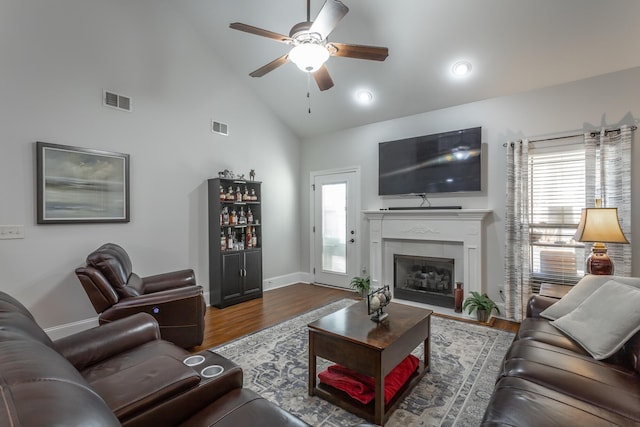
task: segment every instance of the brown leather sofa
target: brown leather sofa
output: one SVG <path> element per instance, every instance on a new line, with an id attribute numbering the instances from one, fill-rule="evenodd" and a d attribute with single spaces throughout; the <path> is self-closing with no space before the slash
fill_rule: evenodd
<path id="1" fill-rule="evenodd" d="M 596 360 L 579 344 L 557 329 L 546 319 L 540 316 L 540 312 L 560 300 L 537 295 L 530 299 L 527 310 L 527 318 L 523 320 L 513 343 L 505 356 L 502 368 L 482 422 L 482 426 L 563 426 L 640 426 L 640 333 L 636 333 L 623 347 L 612 356 L 604 360 Z"/>
<path id="2" fill-rule="evenodd" d="M 75 272 L 99 317 L 100 325 L 143 311 L 153 316 L 159 324 L 162 338 L 185 348 L 197 346 L 202 343 L 204 331 L 204 316 L 206 308 L 202 288 L 196 284 L 194 271 L 189 269 L 159 274 L 142 278 L 132 271 L 132 263 L 126 251 L 118 244 L 106 243 L 88 255 L 86 259 L 86 266 L 77 268 Z"/>
<path id="3" fill-rule="evenodd" d="M 243 378 L 242 370 L 231 361 L 213 352 L 205 351 L 192 355 L 182 348 L 161 339 L 157 322 L 149 314 L 139 313 L 53 342 L 37 324 L 29 311 L 20 302 L 0 291 L 0 425 L 28 427 L 34 426 L 217 426 L 221 427 L 258 426 L 304 426 L 308 425 L 249 390 L 242 388 Z"/>

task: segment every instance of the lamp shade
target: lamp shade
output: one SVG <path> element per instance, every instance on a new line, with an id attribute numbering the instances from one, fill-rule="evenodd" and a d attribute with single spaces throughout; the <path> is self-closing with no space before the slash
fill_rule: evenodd
<path id="1" fill-rule="evenodd" d="M 624 234 L 620 226 L 618 218 L 617 208 L 586 208 L 582 210 L 580 222 L 577 230 L 574 236 L 574 240 L 582 242 L 622 243 L 629 243 Z"/>
<path id="2" fill-rule="evenodd" d="M 329 59 L 330 55 L 328 50 L 323 45 L 312 43 L 304 43 L 296 46 L 289 52 L 288 58 L 301 70 L 307 72 L 315 72 Z"/>

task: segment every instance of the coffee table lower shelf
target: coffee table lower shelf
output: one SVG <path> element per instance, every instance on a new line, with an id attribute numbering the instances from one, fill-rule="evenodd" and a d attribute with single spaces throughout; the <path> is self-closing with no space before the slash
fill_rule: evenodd
<path id="1" fill-rule="evenodd" d="M 315 388 L 314 394 L 333 404 L 342 408 L 370 422 L 375 423 L 375 399 L 365 405 L 349 396 L 347 393 L 324 383 L 319 382 Z M 428 371 L 425 367 L 422 360 L 415 372 L 409 377 L 405 383 L 391 400 L 384 408 L 384 417 L 382 424 L 386 422 L 388 418 L 402 401 L 411 391 Z"/>

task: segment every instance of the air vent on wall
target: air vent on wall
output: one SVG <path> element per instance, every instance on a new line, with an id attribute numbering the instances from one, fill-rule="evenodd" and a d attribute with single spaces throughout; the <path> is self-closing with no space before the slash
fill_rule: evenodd
<path id="1" fill-rule="evenodd" d="M 228 125 L 223 123 L 212 120 L 212 132 L 220 134 L 226 136 L 228 136 Z"/>
<path id="2" fill-rule="evenodd" d="M 131 112 L 131 98 L 111 92 L 103 90 L 103 105 L 121 110 Z"/>

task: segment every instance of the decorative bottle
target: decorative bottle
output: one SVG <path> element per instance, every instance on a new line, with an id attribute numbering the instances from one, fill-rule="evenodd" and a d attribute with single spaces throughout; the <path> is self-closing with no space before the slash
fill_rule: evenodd
<path id="1" fill-rule="evenodd" d="M 231 250 L 234 248 L 233 245 L 234 242 L 232 230 L 231 228 L 228 228 L 227 241 L 227 242 L 226 246 L 227 250 Z"/>
<path id="2" fill-rule="evenodd" d="M 238 185 L 236 191 L 235 196 L 235 200 L 239 202 L 243 201 L 242 200 L 242 194 Z"/>
<path id="3" fill-rule="evenodd" d="M 222 211 L 223 220 L 222 223 L 224 225 L 229 225 L 229 220 L 230 220 L 229 216 L 229 212 L 227 207 L 224 207 Z"/>
<path id="4" fill-rule="evenodd" d="M 225 201 L 226 199 L 226 195 L 223 186 L 220 186 L 220 193 L 219 195 L 220 201 Z"/>
<path id="5" fill-rule="evenodd" d="M 251 248 L 252 246 L 252 233 L 251 226 L 248 226 L 246 232 L 246 248 Z"/>
<path id="6" fill-rule="evenodd" d="M 254 221 L 253 214 L 250 207 L 248 208 L 247 217 L 247 223 L 249 224 L 253 224 L 253 219 Z"/>
<path id="7" fill-rule="evenodd" d="M 463 293 L 462 282 L 456 282 L 456 286 L 454 290 L 454 292 L 455 312 L 460 313 L 462 312 L 463 298 Z"/>

